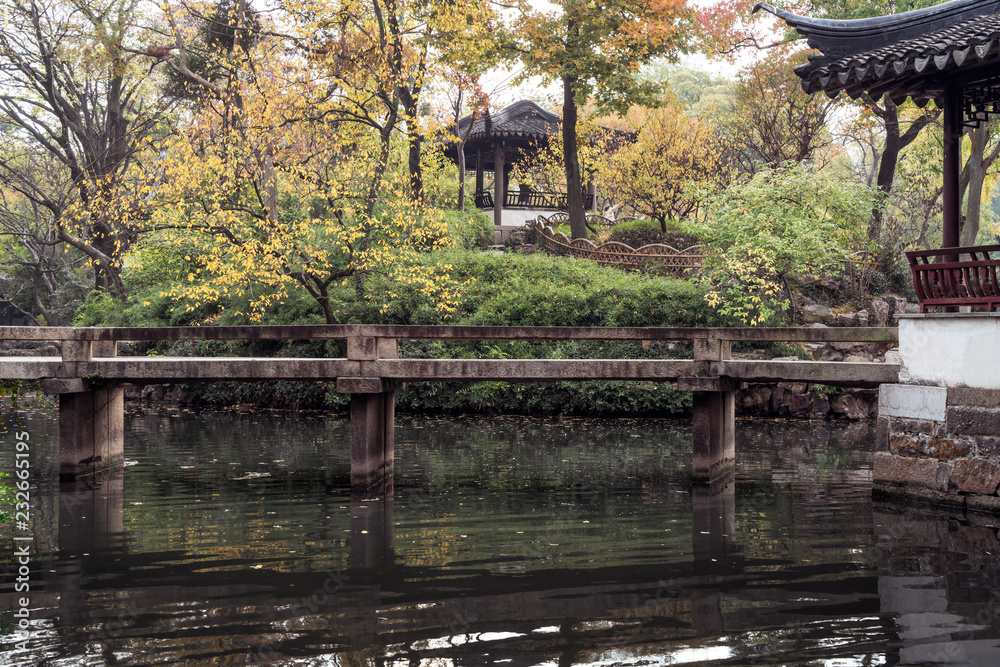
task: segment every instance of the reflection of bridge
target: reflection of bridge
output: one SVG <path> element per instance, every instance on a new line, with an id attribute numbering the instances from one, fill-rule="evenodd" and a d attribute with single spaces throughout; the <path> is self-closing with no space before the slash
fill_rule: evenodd
<path id="1" fill-rule="evenodd" d="M 62 357 L 17 357 L 0 359 L 0 378 L 43 379 L 46 392 L 60 395 L 61 476 L 68 478 L 120 464 L 123 458 L 123 382 L 183 382 L 229 380 L 336 380 L 338 392 L 351 394 L 352 486 L 357 492 L 380 492 L 392 487 L 394 394 L 402 381 L 478 381 L 633 380 L 677 382 L 680 389 L 694 391 L 693 476 L 704 483 L 727 474 L 734 466 L 735 392 L 744 381 L 797 381 L 868 387 L 897 381 L 898 365 L 860 362 L 758 361 L 731 358 L 733 341 L 895 342 L 896 329 L 878 328 L 653 328 L 328 325 L 300 326 L 135 328 L 0 328 L 0 339 L 60 341 Z M 560 341 L 604 340 L 653 342 L 684 341 L 693 347 L 693 359 L 399 359 L 398 339 Z M 346 358 L 267 358 L 117 357 L 117 341 L 193 340 L 346 340 Z"/>
<path id="2" fill-rule="evenodd" d="M 873 519 L 874 544 L 869 551 L 826 561 L 794 564 L 749 554 L 753 550 L 735 541 L 735 482 L 728 480 L 691 489 L 690 559 L 649 558 L 647 563 L 599 564 L 583 569 L 544 567 L 508 575 L 483 567 L 456 568 L 444 586 L 427 585 L 441 575 L 440 567 L 416 565 L 397 559 L 393 542 L 396 522 L 392 500 L 352 499 L 347 567 L 293 572 L 241 554 L 211 558 L 185 551 L 183 542 L 165 553 L 132 548 L 123 527 L 124 489 L 121 470 L 92 483 L 65 483 L 39 497 L 38 515 L 51 517 L 54 561 L 35 559 L 32 572 L 32 618 L 49 628 L 34 643 L 37 656 L 57 646 L 65 657 L 99 648 L 128 662 L 141 654 L 233 661 L 227 664 L 263 664 L 267 659 L 366 650 L 373 659 L 388 651 L 417 660 L 506 654 L 516 666 L 559 656 L 563 665 L 595 652 L 616 649 L 628 655 L 723 646 L 718 638 L 727 636 L 731 665 L 800 657 L 831 641 L 831 621 L 846 652 L 885 656 L 887 664 L 997 664 L 996 556 L 1000 544 L 987 517 L 955 516 L 945 510 L 877 505 Z M 0 592 L 2 609 L 17 609 L 19 593 Z"/>
<path id="3" fill-rule="evenodd" d="M 397 560 L 393 543 L 396 522 L 391 497 L 382 500 L 355 498 L 351 501 L 348 567 L 294 572 L 253 557 L 209 557 L 185 551 L 182 543 L 165 552 L 133 550 L 123 530 L 123 471 L 114 471 L 97 483 L 63 483 L 51 497 L 57 519 L 59 562 L 34 562 L 31 618 L 49 623 L 59 650 L 75 654 L 98 642 L 125 661 L 141 652 L 168 660 L 192 655 L 240 657 L 271 645 L 278 656 L 313 655 L 324 645 L 333 653 L 405 647 L 408 657 L 466 657 L 499 650 L 524 657 L 615 649 L 642 652 L 652 645 L 681 641 L 700 643 L 743 628 L 795 628 L 806 618 L 835 618 L 845 607 L 872 617 L 878 614 L 877 588 L 872 573 L 858 572 L 855 563 L 804 565 L 773 572 L 770 561 L 744 557 L 735 547 L 735 481 L 696 486 L 692 491 L 691 556 L 675 562 L 655 557 L 627 564 L 594 564 L 591 568 L 542 567 L 512 575 L 481 567 L 458 568 L 441 586 L 441 566 L 414 565 Z M 16 594 L 2 593 L 0 603 L 16 610 Z M 224 664 L 265 664 L 267 660 L 252 660 Z M 499 639 L 477 639 L 483 632 Z"/>

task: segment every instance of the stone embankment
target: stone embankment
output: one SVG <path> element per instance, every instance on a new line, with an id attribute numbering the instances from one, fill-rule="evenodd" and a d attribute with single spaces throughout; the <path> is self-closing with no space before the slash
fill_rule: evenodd
<path id="1" fill-rule="evenodd" d="M 1000 390 L 910 385 L 886 385 L 877 426 L 877 452 L 874 459 L 874 479 L 877 489 L 883 493 L 927 500 L 937 503 L 991 511 L 1000 510 L 1000 436 Z"/>

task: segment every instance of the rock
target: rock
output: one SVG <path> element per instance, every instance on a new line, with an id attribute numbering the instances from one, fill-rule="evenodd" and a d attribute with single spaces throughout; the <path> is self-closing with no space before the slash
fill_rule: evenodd
<path id="1" fill-rule="evenodd" d="M 1000 482 L 1000 468 L 985 461 L 974 459 L 970 460 L 959 460 L 955 462 L 951 480 L 961 492 L 991 495 L 995 493 Z"/>
<path id="2" fill-rule="evenodd" d="M 861 310 L 856 313 L 856 325 L 860 327 L 865 327 L 869 326 L 869 312 L 866 310 Z"/>
<path id="3" fill-rule="evenodd" d="M 830 411 L 830 407 L 829 400 L 823 396 L 817 396 L 813 399 L 812 410 L 813 414 L 820 417 L 825 417 Z"/>
<path id="4" fill-rule="evenodd" d="M 822 353 L 821 358 L 822 361 L 829 361 L 836 362 L 843 361 L 845 357 L 843 353 L 835 349 L 827 349 Z"/>
<path id="5" fill-rule="evenodd" d="M 920 314 L 920 306 L 917 304 L 906 303 L 904 312 L 908 314 Z"/>
<path id="6" fill-rule="evenodd" d="M 870 361 L 870 359 L 867 359 L 863 356 L 855 354 L 848 354 L 844 359 L 845 362 L 863 362 Z"/>
<path id="7" fill-rule="evenodd" d="M 745 410 L 759 412 L 768 413 L 769 411 L 772 391 L 771 387 L 764 385 L 755 385 L 744 390 L 742 398 L 742 405 Z"/>
<path id="8" fill-rule="evenodd" d="M 783 403 L 785 407 L 790 415 L 800 415 L 811 410 L 812 406 L 812 397 L 803 393 L 797 393 L 789 392 L 785 395 Z"/>
<path id="9" fill-rule="evenodd" d="M 843 416 L 848 419 L 857 420 L 868 418 L 868 406 L 853 396 L 848 394 L 842 394 L 834 398 L 830 403 L 830 408 L 832 412 Z"/>
<path id="10" fill-rule="evenodd" d="M 879 327 L 883 327 L 887 325 L 889 318 L 889 304 L 885 301 L 881 299 L 874 299 L 870 305 L 870 314 L 869 321 L 871 326 Z"/>
<path id="11" fill-rule="evenodd" d="M 857 325 L 857 317 L 855 313 L 844 313 L 837 316 L 837 323 L 841 326 L 848 326 L 852 327 Z"/>
<path id="12" fill-rule="evenodd" d="M 770 412 L 773 414 L 778 414 L 781 408 L 784 404 L 784 397 L 787 390 L 779 386 L 772 389 L 770 404 Z"/>
<path id="13" fill-rule="evenodd" d="M 884 363 L 891 364 L 901 364 L 901 357 L 898 348 L 893 348 L 886 352 L 884 356 Z"/>
<path id="14" fill-rule="evenodd" d="M 907 302 L 905 298 L 891 296 L 887 298 L 890 308 L 890 314 L 888 321 L 895 323 L 896 321 L 896 315 L 900 314 L 905 312 Z"/>
<path id="15" fill-rule="evenodd" d="M 168 386 L 166 385 L 147 385 L 142 388 L 141 395 L 142 399 L 151 402 L 161 402 L 166 394 Z"/>
<path id="16" fill-rule="evenodd" d="M 836 314 L 828 307 L 820 305 L 810 305 L 802 309 L 803 321 L 807 323 L 819 323 L 832 321 L 836 318 Z"/>
<path id="17" fill-rule="evenodd" d="M 771 360 L 772 361 L 781 361 L 785 362 L 790 361 L 800 361 L 801 359 L 796 356 L 787 356 L 783 357 L 778 357 Z"/>
<path id="18" fill-rule="evenodd" d="M 808 323 L 807 325 L 806 323 L 806 328 L 829 328 L 828 325 L 820 323 Z"/>

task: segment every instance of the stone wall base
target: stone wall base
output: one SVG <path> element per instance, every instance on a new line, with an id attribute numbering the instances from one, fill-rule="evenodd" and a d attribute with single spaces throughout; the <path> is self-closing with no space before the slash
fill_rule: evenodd
<path id="1" fill-rule="evenodd" d="M 915 499 L 971 509 L 1000 513 L 1000 390 L 960 388 L 914 385 L 884 385 L 880 391 L 876 451 L 873 464 L 873 480 L 878 494 Z"/>

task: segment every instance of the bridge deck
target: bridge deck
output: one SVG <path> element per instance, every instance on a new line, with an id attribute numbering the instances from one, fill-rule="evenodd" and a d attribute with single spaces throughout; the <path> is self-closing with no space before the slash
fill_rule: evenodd
<path id="1" fill-rule="evenodd" d="M 631 380 L 672 381 L 682 378 L 726 377 L 744 381 L 796 381 L 865 387 L 898 382 L 898 365 L 864 362 L 726 360 L 715 362 L 645 359 L 530 360 L 450 359 L 385 359 L 362 361 L 339 358 L 161 357 L 127 357 L 99 358 L 85 362 L 67 362 L 58 357 L 0 357 L 0 377 L 17 379 L 76 378 L 98 378 L 128 382 L 188 382 L 230 380 L 335 380 L 340 377 L 378 377 L 402 381 L 474 381 L 497 380 L 529 381 L 588 380 Z"/>

